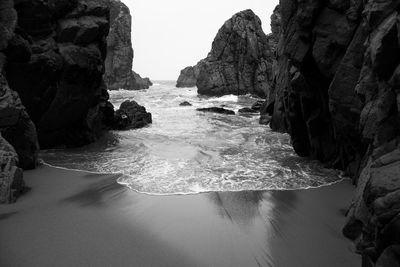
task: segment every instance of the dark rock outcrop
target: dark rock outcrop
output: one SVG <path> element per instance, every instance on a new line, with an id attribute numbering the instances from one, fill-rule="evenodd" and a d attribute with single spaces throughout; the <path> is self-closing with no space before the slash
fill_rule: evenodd
<path id="1" fill-rule="evenodd" d="M 6 52 L 7 62 L 5 69 L 8 83 L 12 89 L 18 92 L 29 115 L 35 124 L 38 131 L 39 142 L 42 148 L 58 146 L 73 146 L 82 145 L 95 140 L 104 127 L 103 120 L 105 109 L 111 106 L 107 105 L 108 95 L 102 79 L 104 71 L 104 62 L 106 55 L 106 39 L 109 27 L 109 15 L 108 0 L 53 1 L 24 0 L 15 2 L 15 9 L 18 15 L 18 25 Z"/>
<path id="2" fill-rule="evenodd" d="M 206 58 L 198 63 L 195 67 L 187 69 L 181 76 L 181 81 L 188 80 L 191 84 L 195 78 L 199 94 L 208 95 L 223 95 L 230 94 L 241 95 L 249 93 L 264 97 L 269 90 L 272 64 L 272 55 L 269 46 L 269 42 L 261 27 L 261 20 L 250 10 L 246 10 L 236 14 L 223 25 L 216 36 L 213 42 L 211 51 Z"/>
<path id="3" fill-rule="evenodd" d="M 235 115 L 235 113 L 234 111 L 219 107 L 212 107 L 208 108 L 200 108 L 196 109 L 197 111 L 206 112 L 216 113 L 220 114 L 231 115 Z"/>
<path id="4" fill-rule="evenodd" d="M 191 66 L 187 67 L 181 71 L 180 75 L 177 81 L 176 87 L 180 88 L 189 87 L 194 87 L 196 86 L 198 77 L 199 77 L 202 60 L 195 65 L 196 66 Z"/>
<path id="5" fill-rule="evenodd" d="M 115 113 L 115 117 L 114 128 L 118 130 L 124 130 L 141 128 L 147 125 L 152 123 L 152 117 L 151 113 L 147 112 L 145 108 L 136 102 L 132 100 L 131 101 L 127 100 L 121 104 L 119 109 Z"/>
<path id="6" fill-rule="evenodd" d="M 183 101 L 185 102 L 180 103 L 180 106 L 192 106 L 192 104 L 187 101 Z"/>
<path id="7" fill-rule="evenodd" d="M 280 18 L 280 32 L 273 72 L 274 78 L 266 103 L 261 109 L 262 114 L 272 116 L 271 129 L 288 132 L 291 136 L 294 149 L 300 155 L 318 159 L 336 168 L 344 170 L 357 184 L 354 200 L 348 213 L 348 222 L 343 231 L 347 236 L 357 240 L 358 250 L 362 253 L 365 266 L 395 266 L 399 264 L 398 251 L 400 227 L 399 221 L 400 211 L 400 131 L 399 98 L 400 78 L 400 14 L 400 2 L 392 0 L 346 1 L 321 1 L 315 0 L 299 2 L 281 0 L 276 18 Z"/>
<path id="8" fill-rule="evenodd" d="M 107 54 L 104 79 L 105 78 L 107 89 L 112 90 L 124 89 L 129 90 L 133 90 L 148 89 L 152 84 L 149 78 L 143 78 L 132 70 L 132 62 L 134 55 L 131 40 L 131 17 L 129 9 L 125 4 L 118 0 L 109 0 L 110 12 L 110 22 L 111 22 L 109 34 L 107 38 Z"/>
<path id="9" fill-rule="evenodd" d="M 10 89 L 5 73 L 4 67 L 6 66 L 7 61 L 18 60 L 29 60 L 31 55 L 30 47 L 23 39 L 14 33 L 17 26 L 17 14 L 13 6 L 13 1 L 9 0 L 0 2 L 0 131 L 4 139 L 14 147 L 18 155 L 18 159 L 15 164 L 18 162 L 18 166 L 25 169 L 31 169 L 36 167 L 39 148 L 37 138 L 36 129 L 20 100 L 18 93 Z M 2 146 L 3 149 L 9 146 Z M 7 153 L 11 150 L 7 149 Z"/>
<path id="10" fill-rule="evenodd" d="M 240 113 L 249 113 L 256 114 L 260 112 L 251 108 L 245 107 L 246 108 L 242 108 L 237 111 Z"/>
<path id="11" fill-rule="evenodd" d="M 18 156 L 14 148 L 0 135 L 0 204 L 3 204 L 15 202 L 16 199 L 22 190 L 24 186 L 22 169 L 19 168 L 18 160 Z"/>
<path id="12" fill-rule="evenodd" d="M 281 14 L 280 7 L 279 5 L 274 9 L 273 13 L 270 18 L 271 22 L 271 33 L 267 35 L 267 40 L 268 38 L 270 50 L 274 53 L 276 52 L 281 34 Z"/>

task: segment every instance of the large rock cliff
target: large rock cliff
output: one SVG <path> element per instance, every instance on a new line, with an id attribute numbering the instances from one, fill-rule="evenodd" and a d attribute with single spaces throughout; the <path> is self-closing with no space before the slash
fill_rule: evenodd
<path id="1" fill-rule="evenodd" d="M 400 1 L 390 0 L 321 1 L 315 0 L 300 1 L 280 0 L 280 29 L 273 83 L 263 112 L 272 115 L 271 127 L 275 130 L 286 131 L 291 135 L 294 148 L 299 155 L 311 157 L 325 162 L 333 167 L 344 170 L 352 177 L 357 185 L 355 197 L 348 215 L 348 222 L 343 231 L 347 236 L 357 240 L 358 248 L 363 257 L 364 266 L 399 266 L 400 218 L 400 87 Z"/>
<path id="2" fill-rule="evenodd" d="M 246 10 L 236 14 L 223 25 L 214 39 L 211 50 L 207 57 L 192 68 L 188 68 L 181 73 L 180 81 L 185 81 L 188 85 L 192 85 L 195 79 L 199 94 L 208 95 L 220 95 L 231 94 L 240 95 L 249 93 L 264 96 L 268 92 L 271 75 L 272 56 L 269 46 L 269 41 L 262 29 L 261 24 L 261 20 L 256 16 L 252 10 Z"/>
<path id="3" fill-rule="evenodd" d="M 110 22 L 111 22 L 109 34 L 107 38 L 107 49 L 108 53 L 106 58 L 105 73 L 104 77 L 106 83 L 107 89 L 112 90 L 124 89 L 129 90 L 133 90 L 148 89 L 152 84 L 149 78 L 143 78 L 132 70 L 132 62 L 134 55 L 131 39 L 131 28 L 132 20 L 129 9 L 125 4 L 118 0 L 109 0 L 110 12 Z"/>
<path id="4" fill-rule="evenodd" d="M 103 127 L 104 111 L 111 106 L 107 104 L 108 94 L 103 83 L 104 63 L 107 51 L 106 40 L 109 27 L 109 10 L 107 0 L 51 1 L 29 0 L 21 0 L 14 3 L 14 7 L 18 15 L 18 24 L 6 51 L 7 61 L 5 72 L 8 83 L 12 90 L 17 91 L 30 117 L 37 127 L 39 142 L 42 148 L 58 146 L 73 146 L 82 145 L 95 140 Z"/>

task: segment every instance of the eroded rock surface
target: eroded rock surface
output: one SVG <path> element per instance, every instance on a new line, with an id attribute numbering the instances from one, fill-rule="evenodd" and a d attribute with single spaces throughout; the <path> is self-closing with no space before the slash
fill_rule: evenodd
<path id="1" fill-rule="evenodd" d="M 104 128 L 103 122 L 105 109 L 110 107 L 107 103 L 108 95 L 102 79 L 106 54 L 106 39 L 109 27 L 109 12 L 108 1 L 102 0 L 52 1 L 29 0 L 15 1 L 14 6 L 18 16 L 18 24 L 6 52 L 7 62 L 5 69 L 6 78 L 11 89 L 17 91 L 30 117 L 35 124 L 38 132 L 39 142 L 42 148 L 58 146 L 75 146 L 82 145 L 95 140 Z"/>
<path id="2" fill-rule="evenodd" d="M 147 125 L 152 123 L 152 117 L 151 113 L 147 112 L 145 107 L 139 105 L 136 101 L 132 100 L 131 101 L 127 100 L 122 103 L 119 108 L 115 113 L 115 117 L 114 128 L 118 130 L 124 130 L 141 128 Z"/>
<path id="3" fill-rule="evenodd" d="M 109 34 L 107 38 L 107 54 L 104 77 L 106 82 L 106 85 L 109 90 L 116 90 L 120 89 L 133 90 L 148 89 L 152 84 L 149 78 L 143 78 L 138 74 L 132 70 L 132 62 L 134 55 L 131 39 L 131 22 L 132 20 L 129 9 L 125 4 L 118 0 L 109 0 L 110 12 L 110 22 L 111 22 Z"/>
<path id="4" fill-rule="evenodd" d="M 0 2 L 0 132 L 7 141 L 3 141 L 3 143 L 8 143 L 12 145 L 18 155 L 17 160 L 13 164 L 18 164 L 18 168 L 31 169 L 36 167 L 39 147 L 38 145 L 36 129 L 20 99 L 18 93 L 12 90 L 9 86 L 5 72 L 5 68 L 7 61 L 14 60 L 29 60 L 31 56 L 30 46 L 20 36 L 14 33 L 17 27 L 17 14 L 13 6 L 13 1 L 9 0 Z M 7 144 L 1 148 L 7 148 Z M 7 153 L 11 150 L 7 149 Z"/>
<path id="5" fill-rule="evenodd" d="M 358 184 L 344 232 L 347 236 L 357 240 L 358 248 L 363 255 L 364 266 L 397 266 L 399 261 L 398 252 L 400 225 L 398 221 L 400 214 L 400 122 L 399 112 L 400 64 L 400 16 L 398 12 L 400 8 L 400 2 L 387 0 L 351 1 L 320 1 L 314 0 L 299 2 L 281 0 L 276 18 L 280 18 L 280 31 L 276 31 L 279 35 L 279 42 L 276 48 L 276 61 L 273 65 L 273 82 L 265 104 L 261 109 L 261 114 L 272 116 L 270 125 L 274 130 L 288 132 L 291 136 L 295 151 L 300 155 L 318 159 L 346 172 Z"/>
<path id="6" fill-rule="evenodd" d="M 196 64 L 198 65 L 187 67 L 181 71 L 180 75 L 177 81 L 176 87 L 180 88 L 191 87 L 195 87 L 197 83 L 197 80 L 199 76 L 200 72 L 201 62 L 200 62 Z"/>
<path id="7" fill-rule="evenodd" d="M 185 69 L 181 75 L 179 82 L 186 85 L 192 85 L 196 79 L 198 93 L 204 95 L 223 95 L 230 94 L 241 95 L 250 93 L 261 96 L 265 96 L 269 89 L 270 79 L 271 78 L 272 58 L 268 39 L 261 27 L 261 20 L 250 10 L 246 10 L 236 14 L 223 25 L 216 36 L 213 42 L 211 51 L 205 59 L 201 61 L 194 67 Z"/>
<path id="8" fill-rule="evenodd" d="M 22 169 L 18 168 L 18 156 L 14 148 L 0 135 L 0 204 L 3 204 L 15 202 L 16 199 L 22 190 L 24 186 Z"/>

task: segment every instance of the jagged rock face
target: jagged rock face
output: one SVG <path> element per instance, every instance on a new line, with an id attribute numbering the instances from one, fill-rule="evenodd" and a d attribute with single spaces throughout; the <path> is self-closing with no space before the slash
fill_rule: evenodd
<path id="1" fill-rule="evenodd" d="M 264 96 L 269 89 L 269 78 L 271 75 L 271 66 L 272 60 L 267 37 L 264 33 L 261 27 L 261 20 L 250 10 L 246 10 L 236 14 L 222 26 L 214 40 L 212 45 L 212 49 L 207 58 L 203 60 L 197 82 L 198 93 L 205 95 L 220 95 L 231 94 L 240 95 L 249 93 Z"/>
<path id="2" fill-rule="evenodd" d="M 0 85 L 0 131 L 5 139 L 14 147 L 18 155 L 19 160 L 14 162 L 18 162 L 18 166 L 25 169 L 32 169 L 36 167 L 39 148 L 37 138 L 36 129 L 34 125 L 21 102 L 20 98 L 16 92 L 10 89 L 4 72 L 4 67 L 7 60 L 18 60 L 18 58 L 30 59 L 30 50 L 25 47 L 23 41 L 14 33 L 17 23 L 17 15 L 11 0 L 7 1 L 2 1 L 0 5 Z M 15 47 L 15 49 L 10 49 L 10 47 Z M 4 148 L 9 146 L 1 146 Z"/>
<path id="3" fill-rule="evenodd" d="M 38 130 L 39 142 L 42 148 L 58 146 L 75 146 L 82 145 L 95 140 L 101 132 L 105 110 L 111 106 L 107 105 L 108 95 L 103 82 L 104 62 L 106 55 L 106 38 L 109 26 L 109 9 L 107 0 L 42 1 L 38 0 L 23 0 L 15 2 L 15 8 L 18 14 L 18 26 L 6 52 L 7 57 L 6 74 L 7 80 L 11 88 L 19 93 L 22 101 Z"/>
<path id="4" fill-rule="evenodd" d="M 0 204 L 3 204 L 15 202 L 16 199 L 20 193 L 23 189 L 24 185 L 23 178 L 22 180 L 23 175 L 22 170 L 18 166 L 18 156 L 14 148 L 0 135 Z"/>
<path id="5" fill-rule="evenodd" d="M 400 17 L 399 12 L 400 2 L 387 0 L 351 1 L 323 1 L 311 0 L 299 2 L 280 0 L 281 32 L 277 49 L 277 58 L 274 67 L 274 81 L 266 103 L 262 110 L 264 114 L 272 115 L 271 127 L 275 130 L 286 131 L 291 135 L 294 148 L 298 154 L 318 159 L 346 171 L 357 183 L 357 188 L 344 232 L 347 236 L 358 240 L 358 248 L 364 255 L 363 259 L 365 266 L 394 266 L 399 263 L 398 253 L 400 206 L 400 119 L 399 115 L 400 61 Z"/>
<path id="6" fill-rule="evenodd" d="M 279 5 L 274 9 L 273 13 L 270 18 L 271 20 L 271 33 L 267 35 L 267 36 L 269 43 L 270 50 L 274 53 L 277 49 L 277 48 L 281 34 L 281 14 L 280 7 Z"/>
<path id="7" fill-rule="evenodd" d="M 196 64 L 198 65 L 187 67 L 181 71 L 180 75 L 177 81 L 176 87 L 179 88 L 183 88 L 188 87 L 186 88 L 194 87 L 196 86 L 198 77 L 199 77 L 201 65 L 201 62 L 200 62 Z"/>
<path id="8" fill-rule="evenodd" d="M 128 7 L 119 0 L 110 0 L 109 4 L 110 8 L 110 20 L 111 22 L 109 34 L 107 38 L 107 50 L 108 52 L 106 60 L 106 71 L 104 76 L 108 90 L 115 90 L 122 89 L 131 90 L 148 89 L 152 84 L 149 78 L 141 78 L 140 75 L 132 71 L 132 60 L 134 56 L 131 40 L 131 15 Z"/>

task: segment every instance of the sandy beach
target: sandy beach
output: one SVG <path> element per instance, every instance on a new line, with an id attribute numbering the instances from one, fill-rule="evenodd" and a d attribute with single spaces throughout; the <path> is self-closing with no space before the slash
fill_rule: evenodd
<path id="1" fill-rule="evenodd" d="M 354 253 L 353 244 L 342 236 L 341 231 L 344 221 L 344 212 L 350 201 L 353 188 L 347 180 L 334 185 L 316 189 L 290 191 L 230 192 L 175 196 L 153 196 L 136 193 L 116 183 L 117 175 L 94 174 L 43 166 L 36 170 L 25 172 L 25 181 L 31 189 L 14 204 L 0 206 L 0 266 L 226 266 L 360 266 L 360 257 Z"/>

